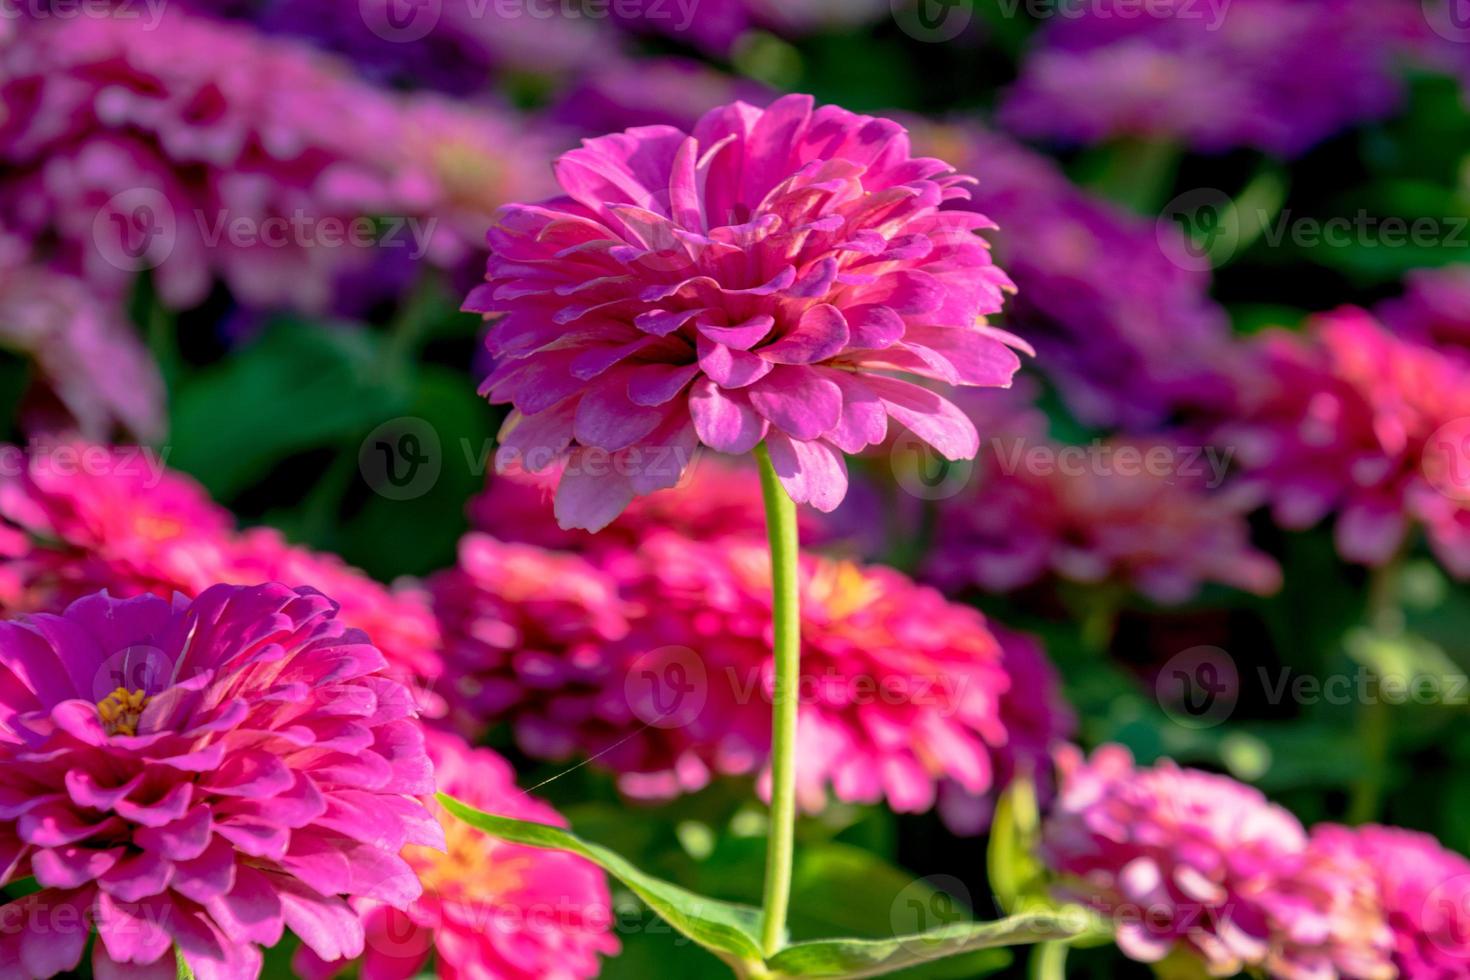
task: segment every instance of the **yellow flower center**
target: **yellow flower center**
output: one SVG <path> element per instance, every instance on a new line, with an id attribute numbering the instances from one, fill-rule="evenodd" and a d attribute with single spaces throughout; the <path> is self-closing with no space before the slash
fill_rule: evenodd
<path id="1" fill-rule="evenodd" d="M 109 735 L 118 735 L 133 736 L 137 734 L 137 726 L 150 700 L 141 689 L 130 693 L 125 687 L 120 687 L 98 703 L 97 709 L 105 729 Z"/>
<path id="2" fill-rule="evenodd" d="M 824 609 L 833 620 L 843 619 L 864 608 L 877 599 L 881 592 L 881 583 L 868 577 L 858 565 L 849 561 L 824 561 L 817 566 L 812 575 L 807 592 L 807 598 Z"/>
<path id="3" fill-rule="evenodd" d="M 530 863 L 529 855 L 506 858 L 506 847 L 470 825 L 441 812 L 439 816 L 445 833 L 446 847 L 443 853 L 431 848 L 416 846 L 406 847 L 402 855 L 417 871 L 425 893 L 451 902 L 491 901 L 512 891 L 517 887 Z"/>

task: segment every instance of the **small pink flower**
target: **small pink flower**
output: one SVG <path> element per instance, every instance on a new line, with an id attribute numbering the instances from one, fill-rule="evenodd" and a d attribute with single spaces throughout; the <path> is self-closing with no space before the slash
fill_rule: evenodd
<path id="1" fill-rule="evenodd" d="M 1356 862 L 1365 867 L 1376 890 L 1392 934 L 1393 961 L 1402 980 L 1449 980 L 1470 975 L 1470 860 L 1445 848 L 1429 835 L 1391 827 L 1371 826 L 1352 828 L 1324 824 L 1313 829 L 1312 849 L 1340 867 L 1350 867 Z"/>
<path id="2" fill-rule="evenodd" d="M 1263 336 L 1256 345 L 1259 385 L 1243 417 L 1222 426 L 1216 440 L 1237 447 L 1246 487 L 1271 504 L 1276 521 L 1289 528 L 1307 527 L 1335 512 L 1337 548 L 1346 560 L 1373 566 L 1385 564 L 1403 545 L 1411 525 L 1422 524 L 1435 555 L 1456 578 L 1470 577 L 1470 483 L 1456 427 L 1470 425 L 1470 362 L 1426 342 L 1395 336 L 1363 310 L 1348 307 L 1313 319 L 1305 336 L 1280 330 Z"/>
<path id="3" fill-rule="evenodd" d="M 605 878 L 599 869 L 574 855 L 506 843 L 493 838 L 448 815 L 436 802 L 429 805 L 443 824 L 447 845 L 443 852 L 415 845 L 403 854 L 423 882 L 424 894 L 405 910 L 378 903 L 363 903 L 366 949 L 358 963 L 361 980 L 392 980 L 421 974 L 431 955 L 437 956 L 436 975 L 444 980 L 580 980 L 598 975 L 598 955 L 615 956 L 621 945 L 609 929 L 614 917 Z M 431 732 L 426 739 L 439 790 L 485 812 L 564 827 L 567 821 L 550 806 L 518 790 L 510 764 L 489 749 L 473 749 L 450 734 Z M 305 949 L 296 962 L 297 971 L 308 978 L 329 978 L 352 964 L 324 962 Z"/>
<path id="4" fill-rule="evenodd" d="M 1139 770 L 1126 749 L 1111 744 L 1098 749 L 1089 760 L 1074 748 L 1060 753 L 1061 793 L 1043 828 L 1041 856 L 1059 879 L 1062 896 L 1089 905 L 1113 922 L 1118 947 L 1131 958 L 1152 964 L 1178 953 L 1197 958 L 1212 976 L 1228 976 L 1249 968 L 1289 980 L 1340 976 L 1354 980 L 1386 980 L 1394 976 L 1383 915 L 1360 862 L 1332 862 L 1309 848 L 1309 836 L 1296 818 L 1254 789 L 1222 776 L 1179 767 L 1168 761 Z"/>
<path id="5" fill-rule="evenodd" d="M 363 948 L 363 927 L 344 899 L 370 899 L 403 909 L 421 893 L 418 878 L 398 853 L 407 845 L 443 847 L 440 826 L 416 798 L 433 790 L 433 772 L 408 690 L 387 675 L 387 662 L 364 635 L 341 624 L 329 599 L 309 589 L 268 586 L 211 588 L 195 599 L 84 597 L 63 612 L 0 625 L 0 884 L 33 875 L 41 890 L 6 907 L 0 939 L 0 974 L 29 980 L 76 968 L 94 927 L 93 968 L 99 977 L 172 975 L 175 946 L 201 980 L 252 980 L 261 970 L 260 947 L 274 946 L 288 928 L 323 959 L 357 956 Z"/>
<path id="6" fill-rule="evenodd" d="M 1009 347 L 1025 345 L 980 320 L 998 310 L 1009 283 L 974 232 L 992 225 L 981 213 L 951 206 L 968 198 L 965 181 L 940 160 L 910 157 L 907 134 L 896 124 L 789 95 L 763 110 L 739 103 L 712 110 L 688 134 L 668 126 L 643 127 L 589 141 L 557 161 L 557 177 L 566 195 L 537 205 L 509 205 L 491 231 L 487 282 L 472 293 L 465 308 L 499 316 L 486 343 L 496 362 L 482 389 L 492 401 L 515 406 L 502 431 L 502 459 L 535 472 L 562 466 L 555 507 L 562 525 L 598 530 L 638 496 L 674 485 L 699 445 L 742 455 L 764 440 L 792 498 L 830 512 L 848 487 L 844 455 L 883 442 L 891 418 L 951 458 L 968 458 L 979 446 L 975 428 L 954 405 L 928 389 L 890 376 L 895 371 L 954 384 L 1006 386 L 1020 363 Z"/>

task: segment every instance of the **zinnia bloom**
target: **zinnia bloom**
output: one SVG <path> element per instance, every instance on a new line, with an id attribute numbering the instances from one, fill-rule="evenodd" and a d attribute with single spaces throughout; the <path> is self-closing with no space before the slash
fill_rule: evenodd
<path id="1" fill-rule="evenodd" d="M 430 808 L 439 815 L 448 844 L 444 851 L 412 845 L 403 854 L 424 884 L 424 894 L 404 911 L 379 903 L 364 904 L 367 949 L 358 963 L 362 980 L 386 980 L 419 975 L 431 955 L 437 955 L 436 975 L 444 980 L 583 980 L 599 973 L 599 955 L 615 956 L 621 945 L 610 931 L 613 915 L 605 878 L 599 869 L 574 855 L 506 843 L 480 832 L 431 803 Z M 564 827 L 567 822 L 552 807 L 519 791 L 511 765 L 489 749 L 473 749 L 450 734 L 429 732 L 427 742 L 439 790 L 485 812 Z M 304 951 L 295 966 L 307 978 L 330 977 L 351 964 L 326 963 Z"/>
<path id="2" fill-rule="evenodd" d="M 1203 447 L 1182 447 L 1166 439 L 1112 440 L 1085 446 L 1063 446 L 1025 428 L 994 437 L 970 486 L 939 503 L 942 532 L 926 562 L 923 577 L 954 593 L 975 587 L 992 592 L 1009 592 L 1053 578 L 1095 586 L 1115 582 L 1165 605 L 1189 601 L 1205 583 L 1218 583 L 1260 594 L 1270 594 L 1280 587 L 1281 573 L 1275 561 L 1252 545 L 1247 515 L 1252 500 L 1244 493 L 1216 488 L 1229 457 L 1206 454 Z"/>
<path id="3" fill-rule="evenodd" d="M 481 389 L 493 402 L 515 406 L 501 434 L 503 445 L 535 472 L 562 464 L 555 511 L 562 525 L 600 530 L 637 496 L 675 485 L 698 445 L 742 455 L 764 440 L 791 497 L 828 512 L 839 504 L 848 486 L 844 455 L 883 441 L 891 418 L 953 459 L 974 455 L 979 437 L 963 412 L 929 389 L 889 376 L 894 370 L 954 384 L 1005 386 L 1019 366 L 1011 336 L 984 325 L 980 317 L 997 311 L 1010 284 L 974 231 L 992 226 L 978 211 L 940 206 L 967 199 L 966 181 L 940 160 L 910 157 L 908 137 L 899 125 L 788 95 L 763 111 L 740 102 L 708 112 L 690 134 L 657 125 L 591 140 L 558 160 L 557 177 L 566 195 L 537 205 L 511 205 L 491 231 L 487 282 L 472 293 L 465 308 L 501 316 L 487 339 L 496 364 Z"/>
<path id="4" fill-rule="evenodd" d="M 17 238 L 0 232 L 0 347 L 13 349 L 32 360 L 38 369 L 38 389 L 47 393 L 49 404 L 27 406 L 44 426 L 77 431 L 89 438 L 109 438 L 119 427 L 144 440 L 158 437 L 164 428 L 164 387 L 159 372 L 131 324 L 126 321 L 121 298 L 100 295 L 82 281 L 29 261 L 26 246 Z"/>
<path id="5" fill-rule="evenodd" d="M 1397 106 L 1403 90 L 1396 70 L 1408 23 L 1419 11 L 1391 0 L 1238 0 L 1214 7 L 1175 0 L 1151 0 L 1142 6 L 1123 0 L 1096 3 L 1050 20 L 1003 105 L 1000 117 L 1008 128 L 1024 136 L 1090 142 L 1117 137 L 1175 140 L 1208 153 L 1248 145 L 1282 156 L 1294 156 L 1355 123 L 1385 116 Z"/>
<path id="6" fill-rule="evenodd" d="M 1335 511 L 1337 551 L 1347 560 L 1376 567 L 1388 561 L 1402 548 L 1411 525 L 1422 525 L 1435 556 L 1458 578 L 1470 577 L 1470 477 L 1466 477 L 1464 449 L 1452 435 L 1435 435 L 1470 416 L 1470 364 L 1431 345 L 1393 335 L 1362 309 L 1347 308 L 1313 319 L 1304 335 L 1282 331 L 1265 334 L 1256 344 L 1261 384 L 1243 418 L 1222 425 L 1216 441 L 1238 447 L 1246 487 L 1270 503 L 1276 520 L 1287 528 L 1309 527 Z"/>
<path id="7" fill-rule="evenodd" d="M 1174 952 L 1194 956 L 1215 976 L 1229 976 L 1251 967 L 1288 980 L 1340 976 L 1366 980 L 1394 977 L 1383 919 L 1360 864 L 1325 864 L 1308 849 L 1308 834 L 1296 818 L 1255 790 L 1223 776 L 1178 767 L 1167 760 L 1152 768 L 1136 769 L 1127 750 L 1113 745 L 1098 749 L 1088 761 L 1074 748 L 1060 754 L 1061 793 L 1043 828 L 1042 857 L 1061 880 L 1061 892 L 1069 899 L 1083 902 L 1112 920 L 1120 949 L 1133 959 L 1154 964 Z"/>
<path id="8" fill-rule="evenodd" d="M 94 925 L 93 965 L 98 977 L 172 975 L 175 946 L 201 980 L 252 979 L 261 971 L 260 946 L 274 946 L 288 927 L 325 960 L 356 956 L 363 950 L 363 925 L 344 899 L 369 899 L 403 909 L 422 891 L 411 866 L 397 855 L 406 846 L 443 847 L 443 831 L 416 797 L 433 791 L 433 773 L 408 690 L 386 675 L 387 662 L 365 635 L 340 623 L 330 600 L 311 590 L 271 586 L 210 588 L 196 599 L 84 597 L 62 613 L 0 624 L 0 884 L 33 875 L 41 890 L 6 907 L 0 943 L 0 970 L 9 977 L 44 978 L 77 967 Z"/>
<path id="9" fill-rule="evenodd" d="M 451 664 L 473 683 L 447 685 L 444 695 L 482 722 L 508 722 L 527 753 L 555 760 L 583 753 L 619 775 L 620 786 L 630 796 L 661 799 L 702 788 L 716 776 L 763 776 L 769 755 L 772 666 L 769 560 L 763 540 L 733 537 L 706 543 L 659 531 L 634 555 L 623 554 L 607 573 L 591 561 L 470 539 L 460 570 L 435 583 L 449 613 L 442 621 Z M 891 570 L 809 557 L 802 564 L 803 649 L 798 758 L 798 792 L 806 809 L 821 809 L 830 792 L 842 801 L 888 804 L 911 813 L 932 808 L 942 781 L 976 798 L 995 787 L 997 761 L 1011 751 L 1000 702 L 1010 688 L 1000 645 L 977 610 L 954 604 Z M 481 692 L 499 692 L 500 712 Z M 488 611 L 478 618 L 459 615 L 461 609 Z M 1017 689 L 1016 697 L 1041 696 Z"/>
<path id="10" fill-rule="evenodd" d="M 57 611 L 78 597 L 104 588 L 116 596 L 198 594 L 214 583 L 254 584 L 276 581 L 319 588 L 339 603 L 343 621 L 368 633 L 404 678 L 427 681 L 439 674 L 438 632 L 425 595 L 412 587 L 388 589 L 334 557 L 290 545 L 271 529 L 236 532 L 233 515 L 213 502 L 191 478 L 166 469 L 161 458 L 146 450 L 65 443 L 41 448 L 25 459 L 17 448 L 1 447 L 25 461 L 12 472 L 0 474 L 0 526 L 28 537 L 28 547 L 8 560 L 0 551 L 0 562 L 22 581 L 18 606 L 8 604 L 1 612 Z"/>
<path id="11" fill-rule="evenodd" d="M 458 566 L 435 576 L 429 584 L 443 635 L 447 682 L 443 693 L 450 706 L 449 721 L 468 737 L 480 737 L 495 720 L 518 714 L 517 733 L 523 743 L 538 747 L 542 755 L 564 756 L 577 748 L 558 734 L 546 741 L 547 726 L 535 721 L 535 706 L 543 692 L 585 689 L 590 695 L 605 680 L 615 659 L 609 647 L 627 635 L 629 606 L 619 597 L 617 581 L 577 555 L 548 552 L 532 546 L 507 544 L 482 534 L 470 534 L 461 542 Z"/>
<path id="12" fill-rule="evenodd" d="M 1379 304 L 1374 311 L 1382 322 L 1402 336 L 1440 349 L 1452 355 L 1470 359 L 1470 265 L 1455 265 L 1437 269 L 1416 270 L 1407 276 L 1404 295 Z"/>
<path id="13" fill-rule="evenodd" d="M 1352 866 L 1355 861 L 1366 866 L 1392 933 L 1393 961 L 1402 980 L 1450 980 L 1470 973 L 1470 860 L 1441 846 L 1432 836 L 1385 826 L 1344 827 L 1323 824 L 1312 831 L 1312 849 L 1339 866 Z"/>

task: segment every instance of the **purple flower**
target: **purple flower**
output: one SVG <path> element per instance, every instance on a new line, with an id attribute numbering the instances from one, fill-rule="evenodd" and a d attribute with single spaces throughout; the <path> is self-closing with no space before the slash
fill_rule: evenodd
<path id="1" fill-rule="evenodd" d="M 1113 744 L 1097 750 L 1089 761 L 1073 748 L 1061 755 L 1062 784 L 1059 799 L 1043 827 L 1042 858 L 1060 878 L 1063 896 L 1086 904 L 1112 920 L 1119 949 L 1135 960 L 1154 964 L 1173 954 L 1194 958 L 1214 976 L 1228 976 L 1249 968 L 1289 980 L 1339 976 L 1364 980 L 1387 980 L 1394 976 L 1383 918 L 1361 864 L 1334 864 L 1309 851 L 1308 835 L 1296 818 L 1254 789 L 1223 776 L 1178 767 L 1167 760 L 1152 768 L 1136 769 L 1127 750 Z"/>
<path id="2" fill-rule="evenodd" d="M 408 844 L 443 847 L 440 825 L 415 797 L 433 792 L 433 773 L 408 690 L 387 675 L 387 662 L 365 635 L 341 625 L 331 601 L 309 589 L 269 586 L 212 588 L 196 599 L 113 599 L 103 592 L 79 600 L 63 612 L 0 625 L 0 884 L 33 875 L 41 890 L 6 907 L 0 943 L 0 972 L 9 977 L 42 978 L 77 967 L 94 926 L 93 967 L 99 977 L 169 975 L 176 947 L 200 980 L 249 980 L 260 974 L 262 946 L 274 946 L 288 927 L 324 960 L 355 956 L 363 950 L 363 925 L 344 899 L 368 899 L 404 908 L 421 893 L 418 877 L 398 853 Z"/>
<path id="3" fill-rule="evenodd" d="M 1182 254 L 1182 239 L 1175 227 L 1157 225 L 1088 194 L 1070 182 L 1053 161 L 978 125 L 921 123 L 914 128 L 916 146 L 978 176 L 973 201 L 1001 226 L 995 237 L 997 256 L 1017 284 L 1019 294 L 1006 310 L 1006 322 L 1037 346 L 1037 366 L 1053 378 L 1072 411 L 1090 424 L 1147 428 L 1189 412 L 1229 410 L 1239 387 L 1240 359 L 1232 344 L 1226 312 L 1209 298 L 1209 274 L 1181 267 L 1168 256 Z"/>
<path id="4" fill-rule="evenodd" d="M 898 371 L 953 384 L 1006 386 L 1019 366 L 1013 337 L 985 326 L 980 317 L 997 311 L 1010 284 L 974 231 L 992 226 L 978 211 L 940 206 L 968 198 L 965 181 L 940 160 L 910 157 L 908 136 L 899 125 L 788 95 L 764 110 L 740 103 L 712 110 L 689 135 L 670 127 L 644 127 L 590 141 L 559 159 L 556 174 L 566 195 L 538 205 L 510 205 L 491 232 L 487 282 L 472 293 L 465 308 L 499 316 L 486 342 L 497 363 L 482 387 L 492 402 L 515 406 L 501 434 L 506 459 L 535 473 L 564 464 L 556 500 L 556 516 L 564 526 L 600 529 L 635 497 L 674 485 L 698 446 L 741 455 L 764 441 L 791 497 L 829 512 L 841 502 L 848 483 L 843 455 L 883 441 L 891 418 L 955 460 L 974 455 L 979 436 L 961 411 L 931 390 L 889 376 Z"/>
<path id="5" fill-rule="evenodd" d="M 633 61 L 617 61 L 588 75 L 566 94 L 551 111 L 552 119 L 581 133 L 600 134 L 646 125 L 665 125 L 689 131 L 708 110 L 737 100 L 763 106 L 773 100 L 778 94 L 753 81 L 728 75 L 695 60 L 666 57 Z"/>
<path id="6" fill-rule="evenodd" d="M 1470 973 L 1470 860 L 1445 848 L 1429 835 L 1401 829 L 1371 825 L 1357 828 L 1323 825 L 1313 829 L 1311 847 L 1338 868 L 1362 866 L 1375 889 L 1392 934 L 1393 961 L 1402 980 L 1450 980 Z"/>
<path id="7" fill-rule="evenodd" d="M 1439 349 L 1454 356 L 1470 359 L 1470 265 L 1453 265 L 1442 268 L 1417 270 L 1406 276 L 1406 287 L 1402 296 L 1382 302 L 1374 311 L 1384 324 L 1402 336 Z"/>
<path id="8" fill-rule="evenodd" d="M 1238 0 L 1215 9 L 1181 0 L 1152 0 L 1143 6 L 1123 0 L 1106 0 L 1052 20 L 1023 66 L 1021 77 L 1005 99 L 1000 116 L 1006 127 L 1021 135 L 1085 143 L 1120 137 L 1176 140 L 1208 153 L 1248 145 L 1282 156 L 1295 156 L 1353 124 L 1387 115 L 1400 101 L 1401 87 L 1396 70 L 1406 19 L 1419 15 L 1415 7 L 1385 0 Z"/>

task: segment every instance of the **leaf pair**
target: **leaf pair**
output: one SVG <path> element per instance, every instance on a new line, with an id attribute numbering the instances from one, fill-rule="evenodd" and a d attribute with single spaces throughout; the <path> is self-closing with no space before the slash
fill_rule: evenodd
<path id="1" fill-rule="evenodd" d="M 565 851 L 582 856 L 615 877 L 679 932 L 725 961 L 741 977 L 769 979 L 804 977 L 876 977 L 937 960 L 984 949 L 1072 938 L 1076 930 L 1048 911 L 1037 914 L 1018 915 L 993 923 L 956 923 L 918 934 L 885 939 L 831 939 L 790 944 L 768 958 L 762 954 L 760 940 L 761 911 L 752 907 L 708 898 L 646 874 L 614 852 L 583 840 L 561 828 L 484 813 L 440 793 L 439 800 L 451 814 L 496 837 L 527 846 Z"/>

